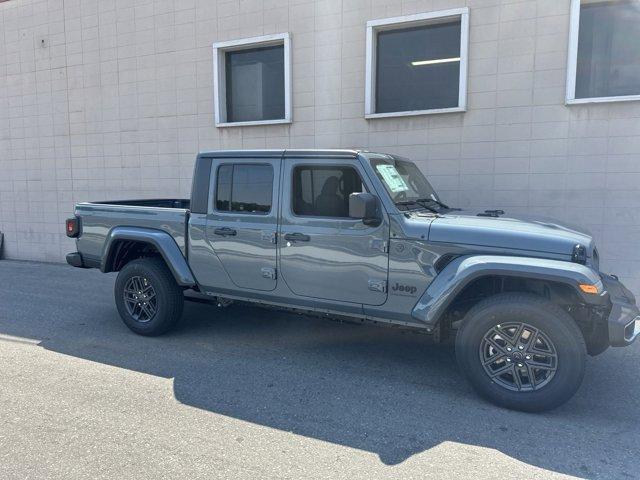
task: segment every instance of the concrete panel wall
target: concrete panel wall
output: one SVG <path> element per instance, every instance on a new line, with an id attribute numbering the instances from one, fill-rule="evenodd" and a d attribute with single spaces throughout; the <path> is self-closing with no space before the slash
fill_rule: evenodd
<path id="1" fill-rule="evenodd" d="M 198 150 L 228 148 L 290 148 L 351 147 L 393 152 L 415 159 L 451 205 L 502 209 L 508 212 L 542 214 L 587 226 L 596 236 L 605 269 L 619 274 L 635 292 L 640 292 L 640 102 L 564 106 L 570 0 L 229 0 L 10 0 L 0 4 L 0 230 L 4 232 L 7 257 L 59 261 L 74 245 L 64 237 L 62 225 L 76 201 L 189 194 L 193 156 Z M 365 25 L 367 20 L 460 7 L 470 7 L 468 112 L 389 119 L 364 120 Z M 291 32 L 293 67 L 293 124 L 287 125 L 215 129 L 213 117 L 212 42 L 282 32 Z"/>

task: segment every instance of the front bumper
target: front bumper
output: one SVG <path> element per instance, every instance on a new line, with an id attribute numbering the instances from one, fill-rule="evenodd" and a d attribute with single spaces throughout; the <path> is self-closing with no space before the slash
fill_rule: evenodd
<path id="1" fill-rule="evenodd" d="M 612 305 L 607 321 L 608 325 L 609 340 L 610 346 L 626 346 L 630 344 L 637 338 L 640 333 L 640 310 L 636 304 L 635 297 L 617 278 L 607 275 L 602 275 L 602 279 L 605 291 L 609 294 L 609 299 Z"/>

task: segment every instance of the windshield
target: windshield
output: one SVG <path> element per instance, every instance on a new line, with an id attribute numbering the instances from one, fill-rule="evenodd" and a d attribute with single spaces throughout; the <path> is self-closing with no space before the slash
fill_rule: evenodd
<path id="1" fill-rule="evenodd" d="M 429 202 L 440 203 L 439 199 L 435 191 L 428 181 L 416 165 L 412 162 L 404 159 L 400 159 L 387 156 L 371 156 L 370 162 L 377 176 L 382 182 L 395 204 L 408 204 L 412 202 Z"/>

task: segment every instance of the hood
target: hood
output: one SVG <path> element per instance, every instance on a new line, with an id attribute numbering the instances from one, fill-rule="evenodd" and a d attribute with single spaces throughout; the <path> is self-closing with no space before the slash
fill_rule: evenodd
<path id="1" fill-rule="evenodd" d="M 575 245 L 580 244 L 586 247 L 588 256 L 591 256 L 593 248 L 593 238 L 588 231 L 579 227 L 553 219 L 539 216 L 501 214 L 495 217 L 485 216 L 478 216 L 476 211 L 453 211 L 437 217 L 431 222 L 429 232 L 429 240 L 433 242 L 442 242 L 542 252 L 557 254 L 571 254 Z"/>

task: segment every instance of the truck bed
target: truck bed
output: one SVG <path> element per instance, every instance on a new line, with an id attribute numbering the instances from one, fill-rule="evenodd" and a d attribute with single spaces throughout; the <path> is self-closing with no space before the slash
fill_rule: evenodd
<path id="1" fill-rule="evenodd" d="M 80 218 L 82 234 L 78 239 L 78 251 L 82 252 L 83 258 L 90 263 L 100 262 L 107 236 L 114 227 L 122 226 L 147 228 L 165 231 L 171 235 L 182 252 L 186 257 L 186 232 L 189 213 L 190 199 L 152 199 L 87 202 L 76 204 L 75 215 Z"/>
<path id="2" fill-rule="evenodd" d="M 169 208 L 190 209 L 190 199 L 179 199 L 167 198 L 165 199 L 147 199 L 125 200 L 110 201 L 90 202 L 88 203 L 99 205 L 118 205 L 131 206 L 152 207 Z"/>

